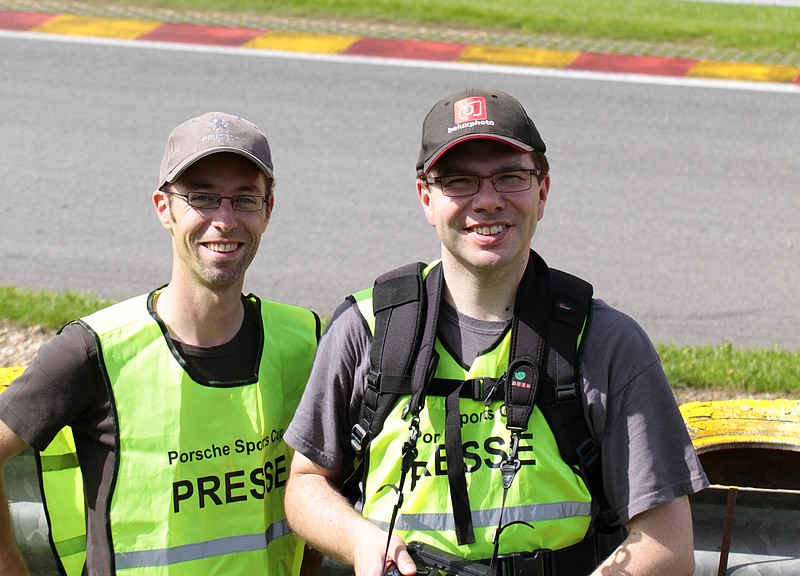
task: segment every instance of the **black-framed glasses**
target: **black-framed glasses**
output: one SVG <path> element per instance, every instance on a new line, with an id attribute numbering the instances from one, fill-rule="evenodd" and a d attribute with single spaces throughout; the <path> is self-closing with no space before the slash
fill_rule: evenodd
<path id="1" fill-rule="evenodd" d="M 264 206 L 265 199 L 263 196 L 247 195 L 222 196 L 216 193 L 196 192 L 190 192 L 186 194 L 182 194 L 172 191 L 165 191 L 166 193 L 183 198 L 187 202 L 189 206 L 199 209 L 206 209 L 210 210 L 219 208 L 223 199 L 228 199 L 231 203 L 231 205 L 234 210 L 245 212 L 259 212 Z"/>
<path id="2" fill-rule="evenodd" d="M 536 169 L 521 169 L 498 172 L 485 177 L 473 174 L 466 174 L 450 175 L 439 177 L 427 176 L 426 181 L 430 184 L 438 184 L 441 188 L 444 195 L 450 197 L 461 197 L 472 196 L 478 192 L 482 180 L 487 179 L 491 180 L 497 192 L 507 194 L 521 192 L 531 189 L 533 176 L 539 177 L 543 176 L 543 171 Z"/>

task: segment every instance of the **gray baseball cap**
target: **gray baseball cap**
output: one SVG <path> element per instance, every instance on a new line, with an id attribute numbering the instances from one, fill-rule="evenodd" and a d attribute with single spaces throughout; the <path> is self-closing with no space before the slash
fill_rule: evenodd
<path id="1" fill-rule="evenodd" d="M 513 97 L 500 91 L 468 88 L 447 96 L 435 104 L 426 117 L 423 124 L 421 149 L 416 168 L 428 173 L 436 161 L 451 148 L 464 141 L 476 139 L 490 139 L 504 142 L 520 150 L 528 152 L 535 151 L 545 153 L 546 146 L 533 122 L 521 104 Z"/>
<path id="2" fill-rule="evenodd" d="M 161 163 L 158 188 L 167 183 L 174 183 L 187 168 L 200 159 L 219 152 L 229 152 L 238 154 L 250 160 L 269 177 L 273 178 L 273 167 L 269 144 L 265 135 L 252 123 L 240 117 L 220 112 L 209 112 L 180 124 L 170 134 Z"/>

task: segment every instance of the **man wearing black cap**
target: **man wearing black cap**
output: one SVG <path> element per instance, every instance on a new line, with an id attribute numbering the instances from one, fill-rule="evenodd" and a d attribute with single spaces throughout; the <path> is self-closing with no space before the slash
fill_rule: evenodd
<path id="1" fill-rule="evenodd" d="M 241 574 L 298 574 L 303 556 L 303 544 L 289 531 L 281 503 L 291 452 L 282 437 L 306 383 L 319 334 L 319 318 L 310 311 L 242 294 L 245 272 L 254 258 L 274 208 L 273 165 L 267 138 L 252 122 L 214 111 L 181 123 L 170 134 L 162 161 L 158 186 L 152 195 L 156 216 L 171 238 L 173 259 L 172 278 L 165 286 L 97 312 L 67 325 L 38 355 L 29 368 L 0 397 L 0 463 L 30 445 L 36 448 L 55 558 L 60 572 L 68 574 Z M 0 574 L 25 574 L 10 528 L 7 509 L 0 518 Z"/>
<path id="2" fill-rule="evenodd" d="M 414 574 L 419 565 L 446 567 L 453 574 L 531 574 L 581 576 L 588 574 L 664 575 L 693 573 L 693 541 L 688 496 L 707 484 L 654 349 L 636 322 L 591 296 L 591 285 L 550 267 L 529 247 L 551 189 L 544 140 L 519 102 L 503 92 L 469 89 L 450 95 L 436 104 L 424 120 L 416 186 L 422 209 L 441 241 L 441 260 L 425 266 L 404 267 L 380 277 L 374 287 L 354 294 L 339 308 L 321 341 L 305 394 L 285 437 L 295 451 L 286 497 L 287 517 L 294 530 L 316 548 L 355 567 L 356 575 Z"/>

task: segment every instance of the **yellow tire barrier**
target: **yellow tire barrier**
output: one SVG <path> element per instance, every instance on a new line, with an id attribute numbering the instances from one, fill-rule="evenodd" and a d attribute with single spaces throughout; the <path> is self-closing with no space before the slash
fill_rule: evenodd
<path id="1" fill-rule="evenodd" d="M 753 399 L 736 399 L 731 400 L 704 402 L 690 402 L 682 405 L 680 409 L 696 450 L 711 482 L 718 485 L 787 490 L 800 490 L 800 400 L 777 399 L 773 400 Z"/>
<path id="2" fill-rule="evenodd" d="M 25 367 L 16 366 L 14 367 L 0 367 L 0 393 L 15 379 L 25 370 Z"/>
<path id="3" fill-rule="evenodd" d="M 696 449 L 701 453 L 714 450 L 741 447 L 781 448 L 788 450 L 800 451 L 800 400 L 789 400 L 735 399 L 726 401 L 690 402 L 682 405 L 680 409 Z"/>

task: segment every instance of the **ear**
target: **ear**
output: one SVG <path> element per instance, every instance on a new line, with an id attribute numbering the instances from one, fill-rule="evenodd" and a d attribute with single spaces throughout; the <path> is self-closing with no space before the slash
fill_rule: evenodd
<path id="1" fill-rule="evenodd" d="M 163 228 L 167 230 L 171 230 L 172 220 L 168 196 L 166 193 L 160 190 L 155 190 L 152 196 L 154 207 L 158 218 Z"/>
<path id="2" fill-rule="evenodd" d="M 550 176 L 548 173 L 539 185 L 539 192 L 537 221 L 539 221 L 543 218 L 545 206 L 549 192 L 550 184 Z"/>
<path id="3" fill-rule="evenodd" d="M 433 217 L 432 197 L 431 192 L 426 183 L 422 180 L 418 178 L 416 181 L 416 186 L 418 197 L 426 217 L 430 225 L 435 227 L 435 221 Z"/>
<path id="4" fill-rule="evenodd" d="M 266 229 L 271 217 L 274 207 L 274 200 L 275 198 L 273 193 L 270 193 L 269 197 L 266 199 L 265 210 L 265 215 L 264 224 L 262 234 Z"/>

